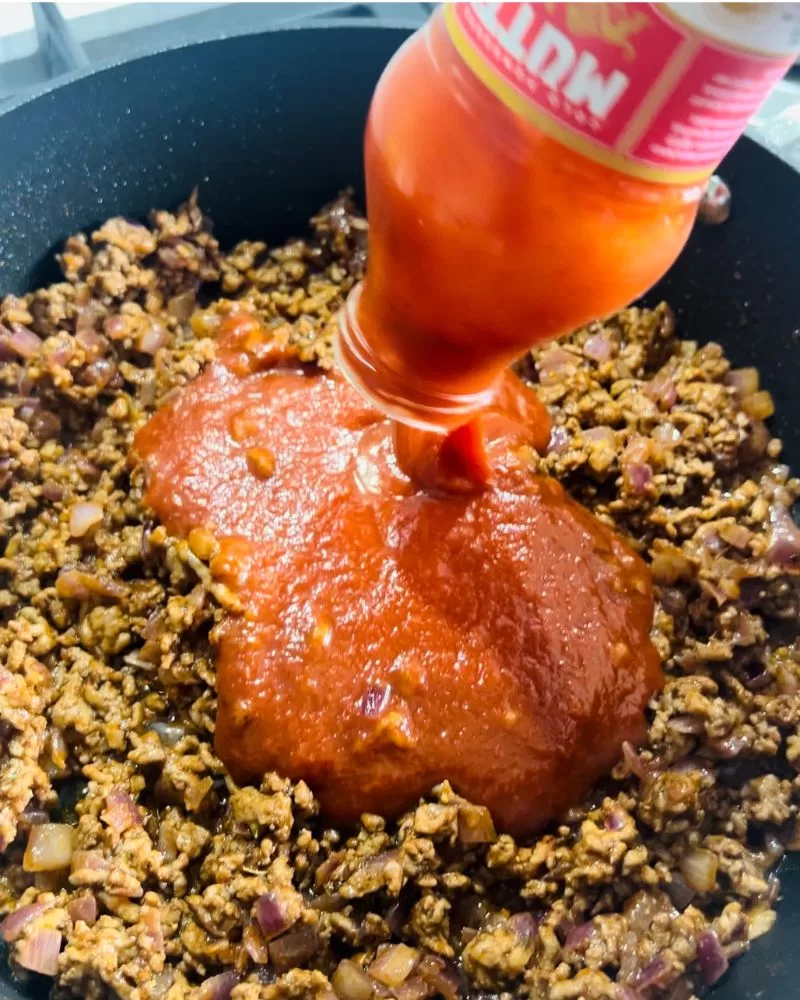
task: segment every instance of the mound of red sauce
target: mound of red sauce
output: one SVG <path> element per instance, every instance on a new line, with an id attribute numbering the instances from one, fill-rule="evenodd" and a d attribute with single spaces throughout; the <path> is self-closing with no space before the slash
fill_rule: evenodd
<path id="1" fill-rule="evenodd" d="M 209 529 L 221 543 L 210 570 L 240 597 L 243 613 L 229 616 L 219 632 L 216 749 L 237 782 L 256 781 L 270 769 L 310 783 L 328 820 L 347 824 L 366 812 L 396 815 L 446 777 L 463 796 L 489 807 L 500 829 L 527 834 L 575 803 L 618 760 L 623 740 L 638 741 L 645 732 L 643 708 L 663 677 L 649 636 L 653 609 L 649 575 L 641 559 L 588 511 L 569 499 L 556 481 L 533 474 L 530 456 L 546 445 L 550 421 L 534 393 L 510 374 L 498 391 L 495 407 L 449 439 L 393 427 L 336 374 L 305 370 L 250 315 L 234 312 L 223 321 L 217 361 L 168 400 L 136 437 L 135 452 L 145 464 L 148 503 L 168 529 L 185 537 L 194 527 Z"/>

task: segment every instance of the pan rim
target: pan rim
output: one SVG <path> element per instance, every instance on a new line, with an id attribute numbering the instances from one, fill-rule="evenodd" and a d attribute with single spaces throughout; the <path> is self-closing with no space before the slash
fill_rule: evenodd
<path id="1" fill-rule="evenodd" d="M 11 99 L 0 107 L 0 119 L 13 112 L 72 83 L 109 70 L 172 52 L 178 52 L 214 43 L 247 37 L 285 33 L 314 32 L 333 29 L 376 30 L 386 30 L 411 33 L 419 29 L 420 23 L 398 17 L 379 21 L 366 17 L 329 16 L 320 18 L 311 23 L 288 23 L 254 31 L 248 29 L 206 32 L 191 40 L 139 50 L 125 56 L 111 57 L 59 76 L 38 85 Z"/>

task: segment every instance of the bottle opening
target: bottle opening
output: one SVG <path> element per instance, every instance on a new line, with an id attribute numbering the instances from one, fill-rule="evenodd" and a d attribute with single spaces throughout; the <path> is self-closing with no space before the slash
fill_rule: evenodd
<path id="1" fill-rule="evenodd" d="M 351 291 L 341 312 L 334 347 L 337 363 L 352 386 L 372 405 L 392 419 L 423 430 L 444 431 L 464 423 L 472 415 L 491 403 L 495 394 L 496 380 L 479 392 L 467 394 L 444 393 L 423 378 L 410 379 L 407 373 L 402 374 L 394 370 L 380 351 L 365 335 L 358 318 L 358 310 L 364 283 L 359 283 Z"/>

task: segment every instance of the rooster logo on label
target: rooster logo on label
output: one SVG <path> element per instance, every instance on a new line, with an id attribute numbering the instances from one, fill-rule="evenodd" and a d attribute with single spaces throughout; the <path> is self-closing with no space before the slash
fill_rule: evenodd
<path id="1" fill-rule="evenodd" d="M 582 37 L 599 37 L 608 43 L 622 49 L 625 60 L 629 62 L 635 58 L 636 51 L 631 39 L 650 23 L 650 19 L 644 11 L 631 9 L 631 5 L 624 3 L 568 3 L 564 4 L 546 3 L 546 8 L 549 14 L 553 14 L 555 8 L 560 8 L 564 13 L 567 28 L 572 35 Z"/>

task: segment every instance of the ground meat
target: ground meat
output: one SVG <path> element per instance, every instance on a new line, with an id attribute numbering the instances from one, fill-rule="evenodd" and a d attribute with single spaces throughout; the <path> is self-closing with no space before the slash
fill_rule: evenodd
<path id="1" fill-rule="evenodd" d="M 194 197 L 175 213 L 153 212 L 149 226 L 118 218 L 68 240 L 59 259 L 65 281 L 0 304 L 0 569 L 0 910 L 14 975 L 45 968 L 58 998 L 119 996 L 127 1000 L 365 1000 L 368 995 L 409 1000 L 503 992 L 538 1000 L 688 996 L 704 982 L 697 949 L 718 949 L 730 961 L 771 928 L 780 887 L 772 871 L 784 848 L 800 848 L 800 665 L 797 551 L 789 513 L 799 491 L 764 423 L 772 408 L 752 370 L 732 374 L 720 346 L 679 339 L 670 309 L 631 309 L 524 358 L 518 366 L 551 409 L 555 430 L 539 466 L 632 542 L 651 564 L 659 598 L 652 635 L 667 671 L 667 686 L 651 701 L 646 745 L 629 747 L 605 786 L 536 839 L 522 844 L 495 828 L 486 810 L 462 800 L 446 781 L 397 823 L 366 814 L 356 830 L 331 830 L 319 817 L 311 789 L 270 773 L 258 787 L 236 788 L 214 753 L 216 630 L 238 601 L 207 569 L 218 543 L 207 531 L 172 539 L 143 506 L 141 472 L 128 462 L 132 436 L 170 391 L 194 378 L 215 354 L 215 327 L 234 299 L 247 303 L 298 362 L 330 367 L 337 311 L 366 264 L 366 223 L 343 196 L 313 219 L 311 237 L 274 248 L 249 240 L 223 254 Z M 54 871 L 26 871 L 21 859 L 32 825 L 48 821 L 74 827 L 72 862 Z"/>

